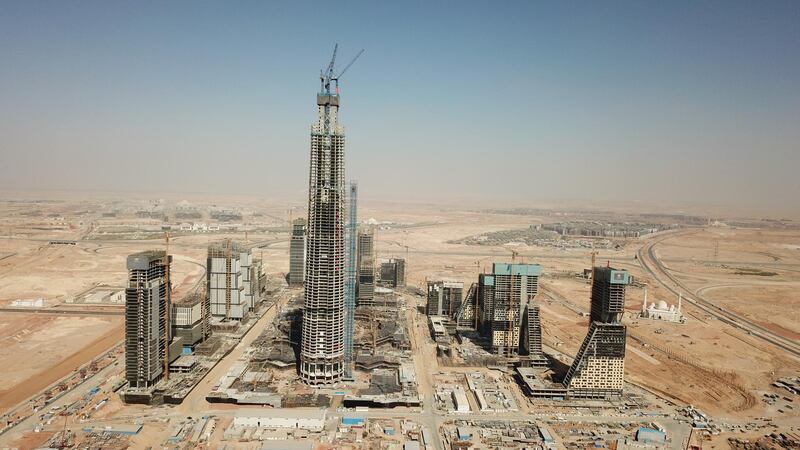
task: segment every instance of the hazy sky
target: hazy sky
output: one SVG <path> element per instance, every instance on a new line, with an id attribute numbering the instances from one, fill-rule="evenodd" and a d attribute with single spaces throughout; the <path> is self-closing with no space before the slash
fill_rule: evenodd
<path id="1" fill-rule="evenodd" d="M 659 202 L 736 203 L 797 212 L 800 199 L 800 1 L 467 2 L 332 2 L 300 6 L 287 2 L 237 2 L 7 1 L 0 2 L 0 189 L 81 189 L 192 192 L 261 193 L 266 197 L 306 195 L 310 124 L 315 120 L 319 70 L 327 64 L 334 42 L 340 43 L 340 68 L 362 47 L 367 51 L 343 78 L 341 120 L 347 129 L 348 176 L 359 179 L 362 195 L 371 199 L 496 199 L 523 203 L 546 199 L 623 199 Z"/>

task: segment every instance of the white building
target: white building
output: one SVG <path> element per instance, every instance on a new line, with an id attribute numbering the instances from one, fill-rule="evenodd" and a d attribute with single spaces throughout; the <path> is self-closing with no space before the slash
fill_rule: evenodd
<path id="1" fill-rule="evenodd" d="M 290 411 L 283 409 L 242 409 L 237 411 L 232 424 L 234 428 L 257 427 L 257 428 L 276 429 L 286 428 L 299 429 L 304 429 L 310 431 L 323 431 L 326 419 L 326 412 L 323 410 L 300 410 Z"/>
<path id="2" fill-rule="evenodd" d="M 642 306 L 641 317 L 656 320 L 678 323 L 685 323 L 685 317 L 681 314 L 682 299 L 682 294 L 679 294 L 677 307 L 674 305 L 669 305 L 663 300 L 648 304 L 647 299 L 647 289 L 645 286 L 644 294 L 644 298 Z"/>
<path id="3" fill-rule="evenodd" d="M 455 411 L 459 413 L 469 413 L 471 409 L 465 392 L 463 388 L 456 386 L 452 392 L 452 397 L 455 407 Z"/>

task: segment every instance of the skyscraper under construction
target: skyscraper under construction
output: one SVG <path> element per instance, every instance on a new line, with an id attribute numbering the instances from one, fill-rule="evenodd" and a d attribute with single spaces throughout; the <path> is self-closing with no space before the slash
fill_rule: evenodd
<path id="1" fill-rule="evenodd" d="M 318 122 L 312 126 L 311 137 L 308 207 L 307 249 L 305 271 L 305 298 L 302 328 L 300 366 L 301 377 L 304 382 L 314 385 L 334 383 L 342 379 L 344 372 L 344 326 L 345 252 L 344 239 L 345 207 L 345 168 L 344 160 L 345 140 L 344 131 L 337 120 L 340 100 L 337 89 L 331 93 L 331 81 L 339 83 L 333 73 L 336 50 L 326 71 L 321 74 L 321 91 L 317 96 Z"/>
<path id="2" fill-rule="evenodd" d="M 171 290 L 168 284 L 168 273 L 171 257 L 167 257 L 165 251 L 147 251 L 131 255 L 127 258 L 128 280 L 126 289 L 125 318 L 125 375 L 130 388 L 150 388 L 164 377 L 165 361 L 168 357 L 169 331 L 167 324 L 167 308 L 169 308 Z"/>

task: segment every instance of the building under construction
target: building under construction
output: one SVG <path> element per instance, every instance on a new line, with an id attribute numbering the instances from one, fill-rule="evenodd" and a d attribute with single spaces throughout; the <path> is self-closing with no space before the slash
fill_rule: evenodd
<path id="1" fill-rule="evenodd" d="M 531 329 L 540 332 L 538 309 L 532 304 L 534 297 L 538 292 L 538 281 L 542 268 L 537 264 L 517 264 L 495 263 L 492 268 L 492 274 L 480 274 L 477 292 L 478 306 L 478 325 L 480 332 L 490 339 L 493 352 L 499 355 L 510 357 L 518 356 L 521 340 L 520 330 L 523 320 L 523 315 L 529 310 L 527 325 L 531 323 Z M 534 342 L 542 340 L 540 335 L 532 338 Z"/>
<path id="2" fill-rule="evenodd" d="M 573 363 L 563 381 L 571 398 L 615 398 L 622 395 L 624 380 L 624 367 L 626 328 L 621 322 L 624 308 L 626 286 L 632 281 L 628 271 L 605 267 L 594 267 L 591 297 L 591 320 L 589 330 Z"/>
<path id="3" fill-rule="evenodd" d="M 520 363 L 526 366 L 545 367 L 549 367 L 549 362 L 544 354 L 542 346 L 542 333 L 540 313 L 540 307 L 533 299 L 527 303 L 524 309 L 520 327 L 521 331 L 521 338 L 519 354 L 520 356 Z"/>
<path id="4" fill-rule="evenodd" d="M 379 284 L 392 288 L 405 286 L 405 260 L 400 258 L 390 258 L 392 259 L 385 260 L 381 262 L 379 276 L 380 274 Z"/>
<path id="5" fill-rule="evenodd" d="M 449 319 L 453 319 L 461 306 L 463 297 L 463 283 L 452 281 L 434 281 L 428 283 L 427 305 L 426 312 L 428 316 L 444 316 Z"/>
<path id="6" fill-rule="evenodd" d="M 204 341 L 211 335 L 210 314 L 211 316 L 210 304 L 208 296 L 203 292 L 194 291 L 180 300 L 173 303 L 172 308 L 171 324 L 173 336 L 180 339 L 184 354 L 194 353 L 195 346 Z"/>
<path id="7" fill-rule="evenodd" d="M 334 55 L 327 69 L 321 73 L 321 89 L 317 95 L 318 121 L 312 126 L 311 135 L 308 201 L 308 221 L 307 250 L 305 270 L 305 291 L 300 352 L 300 374 L 303 382 L 314 385 L 335 383 L 343 379 L 345 366 L 344 343 L 345 252 L 344 235 L 346 190 L 345 185 L 345 131 L 338 121 L 340 98 L 338 94 L 338 77 L 334 73 L 336 49 Z M 331 82 L 336 85 L 331 92 Z"/>
<path id="8" fill-rule="evenodd" d="M 367 227 L 358 230 L 357 247 L 357 266 L 358 270 L 357 283 L 357 306 L 370 306 L 374 305 L 375 288 L 375 260 L 374 231 L 374 227 Z"/>
<path id="9" fill-rule="evenodd" d="M 126 289 L 125 320 L 125 376 L 130 388 L 141 389 L 152 387 L 164 376 L 170 338 L 167 322 L 167 309 L 170 301 L 169 297 L 171 291 L 168 280 L 168 274 L 171 256 L 167 262 L 166 251 L 147 251 L 130 255 L 127 259 L 128 281 Z"/>
<path id="10" fill-rule="evenodd" d="M 306 254 L 306 232 L 307 224 L 305 219 L 299 218 L 292 223 L 292 232 L 290 244 L 290 267 L 287 281 L 291 285 L 302 285 L 304 281 L 304 277 Z"/>
<path id="11" fill-rule="evenodd" d="M 478 330 L 478 283 L 472 283 L 465 296 L 456 316 L 456 323 L 458 328 L 461 329 Z"/>
<path id="12" fill-rule="evenodd" d="M 210 302 L 211 315 L 218 321 L 241 320 L 260 300 L 259 273 L 257 273 L 259 265 L 253 266 L 252 254 L 250 249 L 230 240 L 209 244 L 207 260 L 207 289 Z"/>

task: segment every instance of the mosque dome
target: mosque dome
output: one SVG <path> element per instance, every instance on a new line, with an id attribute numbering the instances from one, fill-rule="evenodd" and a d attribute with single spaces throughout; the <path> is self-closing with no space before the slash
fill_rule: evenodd
<path id="1" fill-rule="evenodd" d="M 664 300 L 660 300 L 657 305 L 657 309 L 662 310 L 668 310 L 668 306 L 666 302 Z"/>

